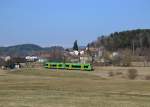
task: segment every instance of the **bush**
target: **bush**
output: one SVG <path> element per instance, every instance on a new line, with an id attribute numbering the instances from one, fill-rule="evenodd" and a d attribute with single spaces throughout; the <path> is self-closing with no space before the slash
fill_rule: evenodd
<path id="1" fill-rule="evenodd" d="M 116 75 L 122 75 L 124 73 L 121 72 L 117 72 Z"/>
<path id="2" fill-rule="evenodd" d="M 122 65 L 126 67 L 130 66 L 131 65 L 131 61 L 130 56 L 126 56 L 126 57 L 122 59 Z"/>
<path id="3" fill-rule="evenodd" d="M 120 56 L 114 56 L 112 59 L 112 64 L 115 66 L 119 66 L 121 62 L 121 60 Z"/>
<path id="4" fill-rule="evenodd" d="M 133 80 L 134 79 L 138 76 L 138 73 L 136 69 L 129 69 L 128 72 L 128 78 Z"/>
<path id="5" fill-rule="evenodd" d="M 150 80 L 150 75 L 146 75 L 148 76 L 145 76 L 145 80 Z"/>
<path id="6" fill-rule="evenodd" d="M 114 73 L 112 72 L 110 72 L 108 73 L 109 77 L 115 76 L 114 75 Z"/>
<path id="7" fill-rule="evenodd" d="M 121 65 L 126 67 L 131 66 L 132 56 L 131 52 L 129 50 L 125 50 L 122 54 L 121 59 Z"/>

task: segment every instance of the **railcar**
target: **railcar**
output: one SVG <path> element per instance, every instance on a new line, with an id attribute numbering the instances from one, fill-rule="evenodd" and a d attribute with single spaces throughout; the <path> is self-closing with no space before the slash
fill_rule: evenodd
<path id="1" fill-rule="evenodd" d="M 93 69 L 92 65 L 88 63 L 84 64 L 78 63 L 62 63 L 52 62 L 48 62 L 44 64 L 44 67 L 50 69 L 61 69 L 74 70 L 81 70 L 88 71 L 92 71 Z"/>

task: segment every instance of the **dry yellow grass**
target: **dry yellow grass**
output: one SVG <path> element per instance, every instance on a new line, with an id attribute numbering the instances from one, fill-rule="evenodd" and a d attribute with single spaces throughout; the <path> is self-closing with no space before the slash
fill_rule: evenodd
<path id="1" fill-rule="evenodd" d="M 109 67 L 101 67 L 95 69 L 97 70 L 93 72 L 73 71 L 50 70 L 44 69 L 24 69 L 17 71 L 8 72 L 0 71 L 0 107 L 150 107 L 150 81 L 142 80 L 131 80 L 118 78 L 118 79 L 111 78 L 102 76 L 106 74 L 110 71 L 117 72 L 125 72 L 129 68 Z M 148 72 L 149 68 L 145 68 L 144 74 Z M 139 68 L 135 68 L 139 70 L 137 71 L 143 70 Z"/>

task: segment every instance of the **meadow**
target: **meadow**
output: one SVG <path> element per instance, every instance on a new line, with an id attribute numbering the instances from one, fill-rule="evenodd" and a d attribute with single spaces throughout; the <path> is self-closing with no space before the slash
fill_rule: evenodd
<path id="1" fill-rule="evenodd" d="M 139 76 L 135 80 L 131 80 L 127 78 L 127 71 L 132 68 L 118 67 L 97 67 L 94 71 L 90 72 L 86 71 L 62 70 L 53 70 L 41 68 L 26 68 L 18 70 L 9 70 L 5 71 L 1 70 L 0 73 L 0 107 L 150 107 L 150 80 L 145 80 L 144 77 L 146 75 L 150 75 L 150 68 L 146 67 L 135 67 L 138 71 Z M 113 72 L 114 74 L 113 76 L 109 76 L 109 72 Z"/>

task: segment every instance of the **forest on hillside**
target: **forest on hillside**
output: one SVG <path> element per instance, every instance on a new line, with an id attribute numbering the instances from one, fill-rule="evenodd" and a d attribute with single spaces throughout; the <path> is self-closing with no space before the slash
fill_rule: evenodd
<path id="1" fill-rule="evenodd" d="M 113 51 L 115 51 L 119 49 L 126 49 L 124 48 L 132 49 L 134 45 L 135 50 L 136 49 L 139 48 L 143 49 L 146 48 L 150 48 L 150 29 L 136 29 L 138 30 L 133 30 L 120 32 L 116 32 L 112 33 L 109 35 L 108 36 L 104 35 L 101 36 L 97 38 L 97 40 L 92 42 L 92 43 L 89 44 L 90 47 L 95 47 L 97 48 L 103 46 L 108 50 Z"/>
<path id="2" fill-rule="evenodd" d="M 119 32 L 115 32 L 108 35 L 103 35 L 97 38 L 98 39 L 88 44 L 88 47 L 101 48 L 105 49 L 104 53 L 105 52 L 103 57 L 108 60 L 110 60 L 116 64 L 120 64 L 120 61 L 123 65 L 128 66 L 131 64 L 131 61 L 140 61 L 144 62 L 144 66 L 148 66 L 148 62 L 150 61 L 150 29 L 137 29 L 135 30 L 131 30 Z M 109 57 L 109 53 L 113 53 L 114 52 L 119 52 L 120 56 L 114 59 L 112 59 Z"/>
<path id="3" fill-rule="evenodd" d="M 114 51 L 118 51 L 123 50 L 121 51 L 127 50 L 132 51 L 134 55 L 141 56 L 150 56 L 150 29 L 138 29 L 134 30 L 131 30 L 119 32 L 115 32 L 110 34 L 111 35 L 103 35 L 97 38 L 97 40 L 92 42 L 88 44 L 88 46 L 98 48 L 103 47 L 107 50 L 112 52 Z"/>

